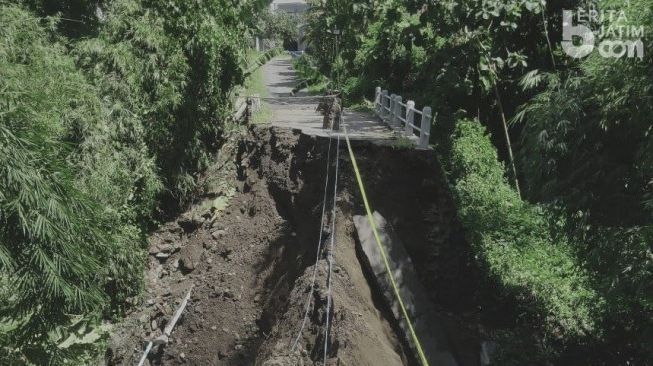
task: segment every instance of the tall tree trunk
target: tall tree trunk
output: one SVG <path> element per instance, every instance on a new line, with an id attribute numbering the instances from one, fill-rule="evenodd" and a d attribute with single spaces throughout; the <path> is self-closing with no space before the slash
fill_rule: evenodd
<path id="1" fill-rule="evenodd" d="M 521 193 L 517 174 L 511 142 L 507 125 L 507 121 L 505 115 L 501 99 L 496 82 L 494 82 L 493 87 L 501 116 L 504 134 L 509 157 L 509 161 L 511 168 L 514 181 L 515 188 L 520 198 L 521 198 Z"/>
<path id="2" fill-rule="evenodd" d="M 553 50 L 548 31 L 548 20 L 546 14 L 546 5 L 542 6 L 542 12 L 543 26 L 545 35 L 547 42 L 549 52 L 551 59 L 553 69 L 556 70 L 557 68 L 555 60 L 555 57 L 553 53 Z"/>

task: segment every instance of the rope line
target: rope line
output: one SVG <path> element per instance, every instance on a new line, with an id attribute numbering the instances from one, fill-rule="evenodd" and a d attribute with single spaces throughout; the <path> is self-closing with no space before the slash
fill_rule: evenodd
<path id="1" fill-rule="evenodd" d="M 331 143 L 332 139 L 330 137 L 329 141 L 329 145 L 327 157 L 325 186 L 324 191 L 323 199 L 321 220 L 319 237 L 315 264 L 313 270 L 311 286 L 306 302 L 305 311 L 301 326 L 291 348 L 291 352 L 294 352 L 304 329 L 308 318 L 312 298 L 314 293 L 318 267 L 322 243 L 324 224 L 326 201 L 327 203 L 327 192 L 329 177 Z"/>
<path id="2" fill-rule="evenodd" d="M 327 292 L 326 324 L 325 330 L 324 351 L 324 366 L 326 366 L 328 349 L 328 345 L 330 325 L 330 309 L 332 305 L 332 278 L 333 256 L 333 251 L 336 233 L 336 205 L 338 181 L 340 137 L 338 134 L 336 153 L 336 164 L 334 178 L 334 192 L 333 196 L 332 221 L 331 240 L 328 252 L 328 269 Z"/>
<path id="3" fill-rule="evenodd" d="M 153 346 L 153 342 L 151 341 L 149 341 L 145 350 L 138 364 L 138 366 L 143 366 L 146 359 Z"/>
<path id="4" fill-rule="evenodd" d="M 384 263 L 388 277 L 392 286 L 395 296 L 398 301 L 404 318 L 408 326 L 411 337 L 416 347 L 422 366 L 429 366 L 428 362 L 417 335 L 415 331 L 403 301 L 389 263 L 386 252 L 381 242 L 367 197 L 359 170 L 350 142 L 346 127 L 343 125 L 346 142 L 358 185 L 362 196 L 368 219 L 370 225 L 377 245 Z"/>

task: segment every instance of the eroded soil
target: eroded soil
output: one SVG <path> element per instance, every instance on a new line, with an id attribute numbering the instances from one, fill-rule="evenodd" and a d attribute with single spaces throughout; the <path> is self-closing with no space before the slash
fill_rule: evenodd
<path id="1" fill-rule="evenodd" d="M 218 162 L 207 173 L 205 194 L 195 206 L 176 220 L 166 223 L 151 235 L 145 295 L 123 323 L 117 327 L 107 355 L 108 365 L 136 365 L 146 342 L 160 335 L 188 289 L 193 286 L 191 299 L 168 344 L 154 347 L 146 365 L 322 365 L 325 321 L 327 265 L 325 251 L 320 252 L 316 285 L 308 320 L 294 353 L 289 349 L 301 325 L 314 267 L 320 227 L 329 140 L 303 135 L 296 131 L 253 126 L 235 145 L 224 147 Z M 458 314 L 465 313 L 468 284 L 458 282 L 451 284 L 451 278 L 461 278 L 460 273 L 472 273 L 469 257 L 447 195 L 438 179 L 438 172 L 427 174 L 428 169 L 438 169 L 431 153 L 360 144 L 362 172 L 368 182 L 376 182 L 368 187 L 374 207 L 390 219 L 401 236 L 435 302 L 446 310 L 455 308 Z M 328 342 L 328 365 L 407 365 L 415 362 L 362 268 L 356 246 L 352 216 L 363 212 L 343 143 L 341 147 L 340 179 L 335 223 L 332 326 Z M 330 243 L 331 215 L 327 215 L 322 247 Z M 327 198 L 327 213 L 333 203 Z"/>

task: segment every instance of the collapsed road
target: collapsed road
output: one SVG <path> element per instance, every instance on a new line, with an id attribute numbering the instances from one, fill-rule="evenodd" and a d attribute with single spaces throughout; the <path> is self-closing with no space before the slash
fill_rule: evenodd
<path id="1" fill-rule="evenodd" d="M 193 285 L 193 292 L 185 312 L 166 345 L 154 347 L 146 362 L 153 365 L 322 365 L 327 296 L 326 289 L 328 270 L 326 251 L 321 252 L 317 263 L 315 287 L 306 324 L 293 352 L 291 348 L 303 320 L 307 297 L 310 292 L 318 242 L 327 165 L 333 171 L 334 158 L 327 162 L 330 140 L 306 135 L 296 130 L 254 126 L 221 151 L 221 158 L 206 174 L 204 195 L 189 211 L 161 226 L 150 238 L 149 261 L 144 299 L 114 333 L 107 358 L 109 365 L 137 364 L 145 341 L 158 337 L 189 287 Z M 428 298 L 442 311 L 449 352 L 460 365 L 479 364 L 478 334 L 452 313 L 462 314 L 473 307 L 469 300 L 474 289 L 471 260 L 434 152 L 379 146 L 369 142 L 354 143 L 362 173 L 368 182 L 368 195 L 376 210 L 384 215 L 402 241 Z M 397 319 L 367 265 L 354 223 L 354 216 L 363 214 L 364 210 L 347 156 L 340 153 L 340 175 L 336 206 L 335 238 L 332 284 L 332 300 L 327 365 L 411 365 L 419 362 Z M 331 223 L 331 198 L 327 198 L 326 222 Z M 323 242 L 330 240 L 330 225 L 324 225 Z"/>

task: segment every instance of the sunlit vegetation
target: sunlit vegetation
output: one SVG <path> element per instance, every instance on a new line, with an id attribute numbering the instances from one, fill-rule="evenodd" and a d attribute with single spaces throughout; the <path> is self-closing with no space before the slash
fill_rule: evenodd
<path id="1" fill-rule="evenodd" d="M 26 0 L 0 3 L 0 205 L 0 365 L 47 364 L 98 364 L 107 330 L 101 321 L 119 315 L 126 304 L 140 294 L 145 254 L 145 232 L 160 216 L 189 204 L 199 188 L 196 179 L 220 144 L 225 122 L 232 111 L 231 90 L 245 80 L 245 54 L 255 26 L 254 13 L 268 4 L 264 1 L 242 1 L 178 2 L 122 0 L 108 2 L 82 1 L 46 2 Z"/>
<path id="2" fill-rule="evenodd" d="M 653 257 L 651 253 L 653 208 L 653 78 L 651 23 L 653 4 L 650 0 L 628 1 L 500 1 L 472 0 L 439 2 L 316 0 L 308 17 L 309 52 L 319 72 L 335 79 L 350 104 L 372 96 L 377 85 L 439 112 L 431 143 L 440 155 L 479 266 L 503 291 L 505 297 L 519 304 L 514 325 L 527 328 L 539 338 L 533 352 L 518 348 L 506 358 L 516 364 L 646 365 L 653 361 Z M 583 60 L 570 57 L 562 51 L 562 10 L 591 6 L 623 12 L 624 16 L 606 17 L 596 26 L 643 26 L 644 58 L 604 58 L 596 51 Z M 504 345 L 525 345 L 517 334 L 502 341 Z"/>

